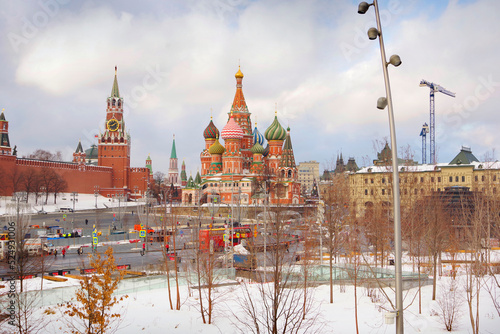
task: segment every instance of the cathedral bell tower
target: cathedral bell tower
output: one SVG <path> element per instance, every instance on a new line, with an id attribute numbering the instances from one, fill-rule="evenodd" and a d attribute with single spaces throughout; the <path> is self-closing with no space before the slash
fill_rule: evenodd
<path id="1" fill-rule="evenodd" d="M 129 136 L 125 131 L 125 123 L 123 117 L 123 97 L 120 97 L 117 79 L 117 67 L 115 67 L 115 75 L 113 84 L 111 94 L 107 99 L 106 120 L 104 125 L 105 127 L 104 133 L 100 133 L 98 141 L 98 165 L 110 167 L 113 169 L 112 184 L 113 188 L 119 188 L 123 189 L 129 187 L 130 157 L 130 140 Z"/>

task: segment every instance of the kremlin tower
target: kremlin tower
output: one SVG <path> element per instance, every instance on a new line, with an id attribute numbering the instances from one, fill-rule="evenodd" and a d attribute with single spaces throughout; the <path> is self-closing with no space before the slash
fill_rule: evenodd
<path id="1" fill-rule="evenodd" d="M 179 183 L 178 161 L 177 155 L 176 153 L 175 136 L 174 134 L 173 139 L 172 146 L 169 164 L 168 177 L 168 184 L 174 185 L 178 185 Z"/>
<path id="2" fill-rule="evenodd" d="M 4 113 L 4 111 L 2 108 L 2 112 L 0 115 L 0 155 L 9 155 L 11 154 L 11 150 L 8 132 L 8 121 L 6 121 Z"/>

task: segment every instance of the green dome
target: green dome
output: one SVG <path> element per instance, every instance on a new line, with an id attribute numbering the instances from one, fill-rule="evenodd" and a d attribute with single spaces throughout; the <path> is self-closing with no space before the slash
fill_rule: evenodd
<path id="1" fill-rule="evenodd" d="M 217 138 L 216 140 L 209 148 L 209 153 L 212 154 L 222 154 L 225 152 L 225 148 L 219 142 Z"/>
<path id="2" fill-rule="evenodd" d="M 252 148 L 251 147 L 251 152 L 254 154 L 263 154 L 265 149 L 264 148 L 262 145 L 257 142 L 257 144 L 256 142 Z"/>
<path id="3" fill-rule="evenodd" d="M 277 116 L 276 115 L 272 124 L 271 124 L 265 132 L 265 137 L 268 141 L 275 140 L 284 140 L 286 137 L 286 130 L 282 127 L 277 118 Z"/>

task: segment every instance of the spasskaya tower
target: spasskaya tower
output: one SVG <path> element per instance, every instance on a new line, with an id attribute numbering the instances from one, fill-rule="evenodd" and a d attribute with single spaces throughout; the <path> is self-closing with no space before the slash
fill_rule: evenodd
<path id="1" fill-rule="evenodd" d="M 110 167 L 113 169 L 112 176 L 112 187 L 127 191 L 131 186 L 129 179 L 130 165 L 130 137 L 125 130 L 125 123 L 123 117 L 123 97 L 120 96 L 117 79 L 117 67 L 115 67 L 115 75 L 113 84 L 111 94 L 107 99 L 106 120 L 104 125 L 105 127 L 104 133 L 100 133 L 98 141 L 98 165 Z"/>

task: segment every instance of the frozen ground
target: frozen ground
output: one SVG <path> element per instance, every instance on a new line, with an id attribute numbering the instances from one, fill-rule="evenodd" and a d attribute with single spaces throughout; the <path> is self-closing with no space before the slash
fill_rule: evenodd
<path id="1" fill-rule="evenodd" d="M 197 296 L 194 289 L 190 292 L 194 295 L 189 298 L 187 286 L 181 289 L 182 306 L 180 311 L 170 310 L 167 289 L 161 289 L 131 294 L 116 310 L 121 310 L 123 317 L 117 333 L 199 333 L 216 334 L 245 333 L 244 328 L 234 320 L 233 311 L 241 315 L 241 307 L 238 301 L 243 295 L 241 284 L 217 288 L 217 294 L 223 297 L 216 303 L 213 324 L 209 325 L 203 324 L 200 316 Z M 345 292 L 340 292 L 340 286 L 335 286 L 333 305 L 328 302 L 329 290 L 328 286 L 321 286 L 314 289 L 314 298 L 318 311 L 319 317 L 315 324 L 316 328 L 310 329 L 309 333 L 355 333 L 354 288 L 346 285 Z M 405 326 L 405 333 L 446 333 L 439 315 L 439 308 L 436 302 L 431 301 L 432 286 L 425 286 L 422 290 L 422 314 L 418 313 L 418 297 L 414 298 L 417 290 L 412 288 L 405 296 L 405 306 L 409 306 L 404 312 Z M 395 333 L 395 325 L 384 324 L 384 308 L 391 307 L 378 292 L 378 298 L 369 298 L 366 288 L 358 288 L 358 316 L 360 333 Z M 500 323 L 498 315 L 487 292 L 483 290 L 480 299 L 480 333 L 497 333 Z M 460 314 L 454 326 L 454 333 L 471 333 L 466 301 L 462 299 L 460 303 Z M 58 310 L 54 315 L 44 317 L 50 322 L 45 329 L 45 333 L 58 333 L 60 327 L 65 327 L 65 321 Z M 438 282 L 438 296 L 448 291 L 451 279 L 443 276 Z M 463 276 L 457 278 L 459 290 L 463 296 Z M 250 288 L 252 292 L 256 293 L 257 285 L 253 283 Z M 76 284 L 76 280 L 70 280 L 67 284 Z"/>
<path id="2" fill-rule="evenodd" d="M 246 333 L 245 329 L 235 321 L 234 313 L 242 314 L 239 302 L 243 297 L 242 284 L 217 288 L 216 294 L 221 297 L 215 305 L 213 324 L 209 325 L 203 323 L 200 316 L 198 300 L 194 290 L 189 291 L 186 286 L 181 287 L 182 306 L 180 311 L 170 310 L 167 289 L 160 289 L 131 293 L 115 310 L 122 312 L 122 319 L 117 333 L 198 333 L 217 334 Z M 319 317 L 310 333 L 355 333 L 354 287 L 346 285 L 345 292 L 341 292 L 339 286 L 335 286 L 334 303 L 329 303 L 329 286 L 322 286 L 313 289 L 313 298 Z M 437 302 L 431 300 L 432 286 L 423 286 L 422 291 L 422 311 L 419 315 L 417 289 L 412 289 L 405 293 L 405 333 L 447 333 L 439 315 L 440 311 Z M 358 287 L 358 317 L 360 333 L 395 333 L 395 325 L 384 324 L 384 309 L 390 309 L 390 305 L 377 290 L 375 297 L 368 296 L 368 289 Z M 500 318 L 487 291 L 483 289 L 480 296 L 480 311 L 479 320 L 481 333 L 499 333 Z M 464 290 L 464 275 L 457 275 L 457 285 L 460 307 L 458 317 L 454 326 L 454 333 L 472 333 Z M 66 323 L 57 305 L 53 307 L 57 312 L 53 315 L 43 315 L 42 311 L 47 308 L 39 309 L 33 316 L 33 320 L 42 319 L 48 323 L 43 332 L 48 333 L 62 332 L 60 328 L 65 329 Z M 95 196 L 81 193 L 75 209 L 79 210 L 95 208 Z M 438 279 L 438 298 L 449 293 L 451 278 L 446 275 Z M 61 207 L 73 207 L 68 195 L 59 199 L 57 204 L 45 205 L 44 210 L 50 212 L 56 211 Z M 66 286 L 78 286 L 78 281 L 70 278 L 67 282 L 59 283 L 44 280 L 44 289 Z M 119 204 L 100 196 L 97 203 L 100 208 Z M 0 198 L 0 214 L 6 213 L 6 205 L 11 199 Z M 40 289 L 40 278 L 31 279 L 29 285 L 34 289 Z M 258 284 L 250 284 L 250 291 L 256 293 Z M 498 251 L 493 253 L 492 261 L 499 261 Z M 411 260 L 405 257 L 402 261 L 409 264 Z M 393 299 L 394 293 L 389 290 L 388 294 Z M 411 270 L 411 265 L 406 265 L 405 270 Z M 7 287 L 0 290 L 0 294 L 6 291 Z M 36 209 L 40 210 L 41 206 L 37 204 Z M 500 294 L 497 288 L 496 297 Z"/>

